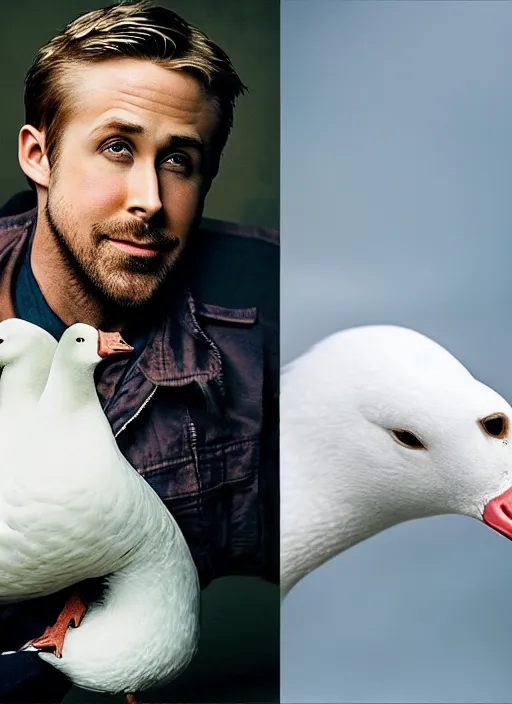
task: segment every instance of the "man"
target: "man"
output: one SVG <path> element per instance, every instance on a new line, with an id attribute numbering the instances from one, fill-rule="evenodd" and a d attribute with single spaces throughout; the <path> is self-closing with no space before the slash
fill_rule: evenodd
<path id="1" fill-rule="evenodd" d="M 2 209 L 0 216 L 0 320 L 16 315 L 40 325 L 59 338 L 66 327 L 78 320 L 106 330 L 118 330 L 136 350 L 130 356 L 104 361 L 98 370 L 97 391 L 123 454 L 156 490 L 178 522 L 190 546 L 204 588 L 213 578 L 231 574 L 253 574 L 277 582 L 278 542 L 278 337 L 278 249 L 272 233 L 201 221 L 205 198 L 219 167 L 220 157 L 232 126 L 234 105 L 245 88 L 222 50 L 172 12 L 140 3 L 113 6 L 83 14 L 40 50 L 27 76 L 25 95 L 26 123 L 19 133 L 19 162 L 35 194 L 18 196 Z M 60 674 L 26 653 L 0 659 L 0 701 L 56 701 L 68 687 Z M 5 608 L 0 616 L 0 647 L 12 650 L 40 634 L 62 607 L 66 595 L 62 594 Z"/>

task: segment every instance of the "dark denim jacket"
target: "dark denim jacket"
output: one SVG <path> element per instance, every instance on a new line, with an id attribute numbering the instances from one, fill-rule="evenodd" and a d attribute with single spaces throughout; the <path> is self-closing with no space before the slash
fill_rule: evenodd
<path id="1" fill-rule="evenodd" d="M 122 453 L 155 489 L 178 522 L 191 549 L 204 588 L 213 578 L 233 574 L 254 574 L 276 582 L 278 578 L 278 293 L 279 259 L 276 232 L 204 220 L 187 253 L 170 301 L 156 312 L 147 343 L 135 364 L 124 356 L 104 361 L 97 383 L 98 393 Z M 0 218 L 0 320 L 13 316 L 12 287 L 14 273 L 35 218 L 35 209 L 22 214 Z"/>

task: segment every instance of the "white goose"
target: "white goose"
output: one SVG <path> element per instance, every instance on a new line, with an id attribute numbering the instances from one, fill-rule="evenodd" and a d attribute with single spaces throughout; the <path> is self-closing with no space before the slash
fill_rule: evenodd
<path id="1" fill-rule="evenodd" d="M 0 383 L 0 436 L 2 451 L 0 475 L 0 602 L 9 603 L 46 595 L 60 590 L 90 576 L 101 576 L 106 573 L 121 549 L 109 548 L 100 542 L 97 555 L 91 549 L 91 538 L 83 533 L 92 517 L 81 515 L 83 523 L 78 523 L 72 502 L 77 490 L 86 481 L 69 470 L 69 457 L 64 455 L 69 448 L 63 443 L 62 430 L 54 412 L 58 405 L 51 403 L 52 390 L 56 385 L 55 380 L 48 386 L 49 379 L 55 377 L 51 370 L 57 343 L 51 335 L 34 325 L 19 319 L 10 319 L 0 323 L 0 363 L 3 367 Z M 101 333 L 108 343 L 112 343 L 112 334 Z M 125 351 L 132 349 L 124 343 L 116 350 Z M 115 347 L 100 352 L 105 355 L 116 351 Z M 103 358 L 97 355 L 97 362 Z"/>
<path id="2" fill-rule="evenodd" d="M 82 614 L 75 601 L 58 622 L 36 645 L 63 645 L 61 658 L 41 652 L 39 656 L 63 672 L 79 687 L 115 694 L 124 692 L 132 702 L 135 692 L 161 684 L 176 676 L 189 663 L 197 647 L 200 591 L 196 569 L 187 545 L 176 523 L 156 493 L 125 459 L 119 450 L 96 393 L 93 375 L 99 361 L 104 335 L 88 325 L 75 324 L 65 331 L 56 350 L 46 386 L 38 404 L 30 441 L 17 460 L 35 469 L 29 481 L 11 482 L 8 487 L 6 504 L 10 521 L 24 538 L 22 557 L 26 564 L 36 555 L 40 558 L 34 572 L 39 594 L 55 591 L 56 580 L 61 588 L 85 579 L 107 575 L 107 588 L 101 600 L 90 607 L 78 628 L 66 631 L 70 617 L 80 622 Z M 0 575 L 0 585 L 17 575 L 14 567 L 9 576 Z M 0 544 L 0 565 L 3 558 Z"/>
<path id="3" fill-rule="evenodd" d="M 46 384 L 57 341 L 48 332 L 29 322 L 14 317 L 0 322 L 0 368 L 2 368 L 0 386 L 0 438 L 8 438 L 17 425 L 20 417 L 27 423 L 27 415 L 39 400 Z"/>
<path id="4" fill-rule="evenodd" d="M 281 583 L 283 595 L 312 570 L 349 547 L 399 522 L 439 514 L 463 514 L 480 520 L 512 539 L 512 466 L 511 407 L 502 397 L 473 377 L 449 352 L 423 335 L 404 328 L 389 326 L 371 326 L 351 329 L 326 338 L 284 369 L 281 380 L 280 440 L 281 446 Z"/>

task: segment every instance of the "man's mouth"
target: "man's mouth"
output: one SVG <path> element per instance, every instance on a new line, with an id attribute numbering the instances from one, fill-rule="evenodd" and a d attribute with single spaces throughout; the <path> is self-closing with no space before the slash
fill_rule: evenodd
<path id="1" fill-rule="evenodd" d="M 150 243 L 138 242 L 123 240 L 109 239 L 112 245 L 121 250 L 132 255 L 149 257 L 158 255 L 168 251 L 172 248 L 172 246 L 164 247 Z"/>

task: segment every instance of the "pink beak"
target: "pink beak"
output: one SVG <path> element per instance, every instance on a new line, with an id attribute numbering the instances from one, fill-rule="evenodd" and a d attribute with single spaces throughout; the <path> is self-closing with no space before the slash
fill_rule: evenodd
<path id="1" fill-rule="evenodd" d="M 134 348 L 125 342 L 122 338 L 119 332 L 104 332 L 98 329 L 98 355 L 103 358 L 113 354 L 132 352 Z"/>
<path id="2" fill-rule="evenodd" d="M 512 488 L 509 489 L 491 501 L 484 507 L 483 516 L 483 521 L 489 526 L 509 539 L 512 539 Z"/>

